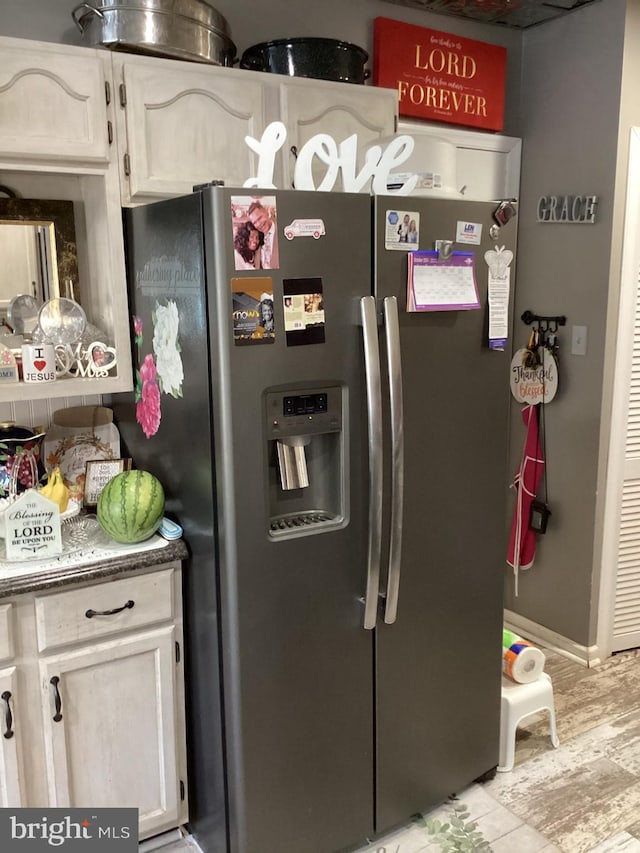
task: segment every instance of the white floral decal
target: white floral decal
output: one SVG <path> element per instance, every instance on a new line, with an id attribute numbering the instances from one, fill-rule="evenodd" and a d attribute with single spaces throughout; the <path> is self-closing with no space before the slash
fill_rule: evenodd
<path id="1" fill-rule="evenodd" d="M 163 306 L 157 302 L 152 317 L 154 327 L 153 342 L 153 348 L 156 358 L 156 366 L 158 382 L 163 393 L 170 394 L 176 398 L 182 396 L 182 386 L 184 375 L 180 351 L 181 350 L 178 338 L 179 326 L 179 316 L 176 303 L 172 300 L 168 300 L 167 306 Z"/>

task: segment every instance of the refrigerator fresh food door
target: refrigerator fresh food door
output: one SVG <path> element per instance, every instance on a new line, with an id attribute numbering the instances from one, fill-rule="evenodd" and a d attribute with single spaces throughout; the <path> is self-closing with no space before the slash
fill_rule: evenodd
<path id="1" fill-rule="evenodd" d="M 498 755 L 503 575 L 506 543 L 507 443 L 510 344 L 505 352 L 488 349 L 487 266 L 484 255 L 497 244 L 515 251 L 516 220 L 501 228 L 497 242 L 488 236 L 496 204 L 415 198 L 379 197 L 375 200 L 375 291 L 378 299 L 397 297 L 402 374 L 404 465 L 402 542 L 397 597 L 397 619 L 389 625 L 378 619 L 375 653 L 376 685 L 376 832 L 384 830 L 445 799 L 497 765 Z M 389 212 L 399 205 L 419 221 L 419 241 L 412 249 L 433 249 L 436 240 L 454 240 L 454 250 L 473 253 L 480 309 L 407 313 L 406 308 L 408 252 L 385 248 Z M 464 222 L 482 226 L 480 245 L 455 243 L 456 235 L 464 232 Z M 384 447 L 387 462 L 384 517 L 390 517 L 392 447 Z M 382 589 L 385 585 L 385 549 L 383 545 Z"/>
<path id="2" fill-rule="evenodd" d="M 185 364 L 185 371 L 202 369 L 204 394 L 210 372 L 215 446 L 222 652 L 231 852 L 238 853 L 322 853 L 361 843 L 373 827 L 373 739 L 372 632 L 362 629 L 368 535 L 366 412 L 363 342 L 360 325 L 360 300 L 370 293 L 371 267 L 370 199 L 357 195 L 215 188 L 203 192 L 210 358 L 209 365 Z M 232 239 L 236 226 L 252 215 L 247 205 L 255 197 L 276 210 L 279 264 L 277 269 L 236 270 Z M 252 304 L 272 294 L 273 332 L 267 319 L 251 327 Z"/>

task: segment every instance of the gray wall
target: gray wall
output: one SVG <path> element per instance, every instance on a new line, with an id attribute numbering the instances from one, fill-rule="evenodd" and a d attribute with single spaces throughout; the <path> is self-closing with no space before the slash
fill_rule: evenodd
<path id="1" fill-rule="evenodd" d="M 523 145 L 514 346 L 526 346 L 529 330 L 519 319 L 526 308 L 538 314 L 567 315 L 568 324 L 561 334 L 560 387 L 556 398 L 545 411 L 549 501 L 553 513 L 547 535 L 539 538 L 535 566 L 520 575 L 520 595 L 515 599 L 512 577 L 506 582 L 506 607 L 585 646 L 595 642 L 593 615 L 594 529 L 599 458 L 600 425 L 616 168 L 625 14 L 625 0 L 604 0 L 543 26 L 524 31 L 521 130 Z M 599 200 L 596 225 L 549 225 L 536 223 L 536 205 L 539 195 L 596 194 Z M 517 470 L 525 437 L 519 406 L 513 400 L 510 469 Z M 570 355 L 571 325 L 588 326 L 588 348 L 586 357 Z"/>
<path id="2" fill-rule="evenodd" d="M 519 98 L 521 32 L 428 13 L 378 0 L 253 0 L 213 0 L 212 5 L 226 18 L 239 54 L 252 44 L 279 38 L 302 36 L 313 36 L 342 39 L 357 44 L 373 54 L 373 19 L 382 16 L 508 47 L 507 78 L 504 134 L 518 135 L 517 122 Z M 79 4 L 79 0 L 0 0 L 0 35 L 81 45 L 82 38 L 71 17 L 71 10 Z M 106 4 L 106 0 L 93 0 L 92 5 Z"/>
<path id="3" fill-rule="evenodd" d="M 505 134 L 523 137 L 523 163 L 520 206 L 516 318 L 526 309 L 545 314 L 567 314 L 569 326 L 562 332 L 561 388 L 546 414 L 549 497 L 553 514 L 548 535 L 540 538 L 535 567 L 521 575 L 519 598 L 514 597 L 512 580 L 505 567 L 507 607 L 585 646 L 594 642 L 596 602 L 592 601 L 599 570 L 594 528 L 599 469 L 606 463 L 606 441 L 600 439 L 608 289 L 619 265 L 627 126 L 640 123 L 632 47 L 627 50 L 628 77 L 624 89 L 622 124 L 618 134 L 626 0 L 606 0 L 526 31 L 504 29 L 432 14 L 378 0 L 270 0 L 215 0 L 214 6 L 228 19 L 239 53 L 252 44 L 274 38 L 312 35 L 346 39 L 372 52 L 373 19 L 380 15 L 506 46 L 508 51 Z M 70 16 L 75 0 L 0 0 L 0 34 L 79 45 L 83 41 Z M 541 225 L 535 222 L 538 195 L 592 193 L 601 198 L 595 226 Z M 516 403 L 511 411 L 510 471 L 516 471 L 525 434 Z M 576 324 L 589 327 L 588 355 L 584 358 L 570 355 L 570 327 Z M 529 329 L 516 319 L 514 346 L 525 345 Z M 630 0 L 630 9 L 638 12 L 638 0 Z"/>

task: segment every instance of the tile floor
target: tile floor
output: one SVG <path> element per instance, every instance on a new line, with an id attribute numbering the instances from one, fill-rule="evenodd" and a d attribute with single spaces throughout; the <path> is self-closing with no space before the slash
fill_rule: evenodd
<path id="1" fill-rule="evenodd" d="M 381 837 L 371 844 L 362 848 L 357 853 L 433 853 L 445 850 L 493 851 L 499 853 L 551 853 L 558 850 L 541 834 L 505 807 L 480 784 L 472 784 L 455 798 L 424 815 L 426 826 L 415 824 Z M 458 822 L 457 830 L 451 819 Z M 466 834 L 467 846 L 462 845 Z M 458 846 L 452 846 L 456 838 Z"/>

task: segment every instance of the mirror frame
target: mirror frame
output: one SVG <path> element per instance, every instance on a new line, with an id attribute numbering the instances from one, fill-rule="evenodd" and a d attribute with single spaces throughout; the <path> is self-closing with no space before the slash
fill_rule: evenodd
<path id="1" fill-rule="evenodd" d="M 78 291 L 78 264 L 73 201 L 66 200 L 30 199 L 18 198 L 0 198 L 0 224 L 10 224 L 18 222 L 31 225 L 52 226 L 55 241 L 58 293 L 49 293 L 49 298 L 72 295 L 64 292 L 64 282 L 71 279 L 73 290 L 73 298 L 80 302 Z"/>

